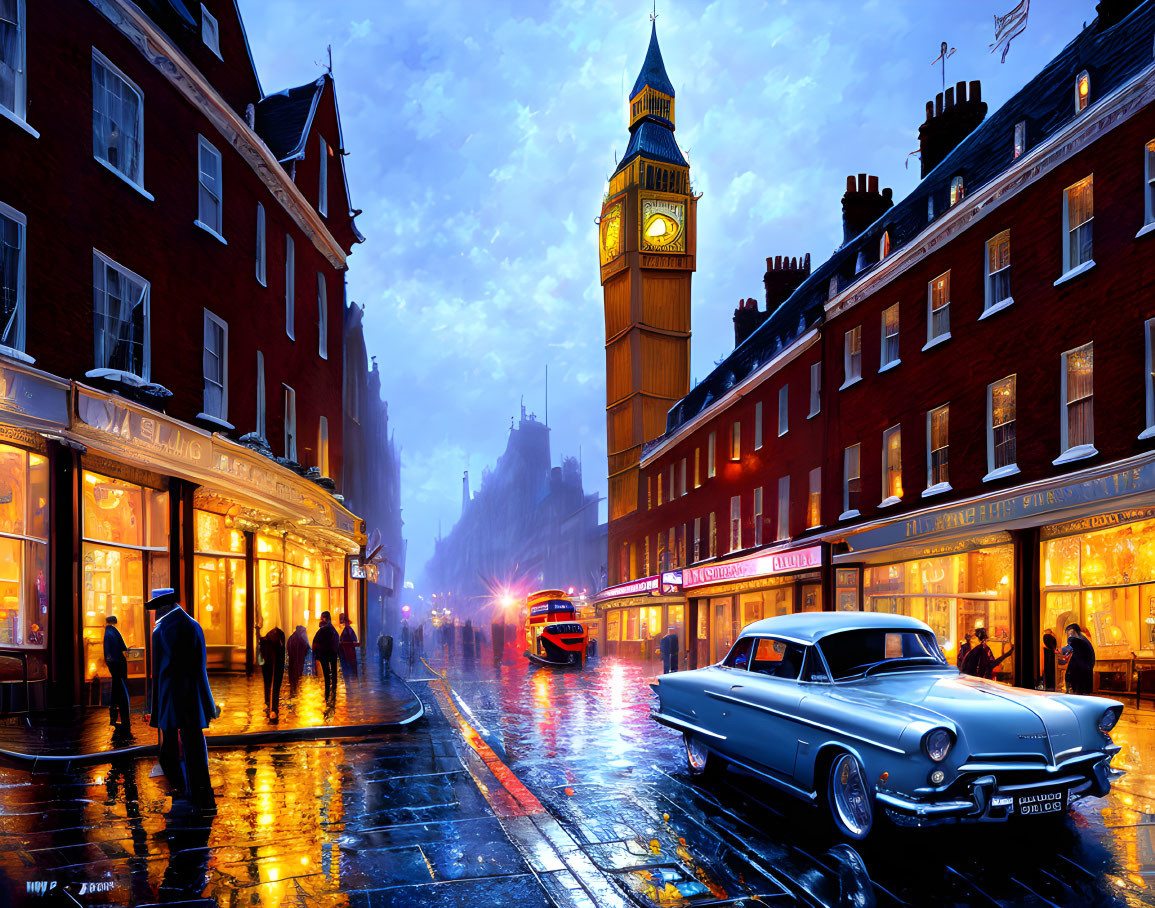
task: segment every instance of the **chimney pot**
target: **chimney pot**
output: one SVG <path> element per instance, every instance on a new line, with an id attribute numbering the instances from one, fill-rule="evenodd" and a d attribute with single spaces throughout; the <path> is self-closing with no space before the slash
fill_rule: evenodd
<path id="1" fill-rule="evenodd" d="M 882 195 L 883 199 L 887 201 L 891 201 L 893 196 L 893 191 L 891 187 L 887 187 L 882 190 Z"/>
<path id="2" fill-rule="evenodd" d="M 805 269 L 809 274 L 810 268 L 810 254 L 806 252 L 804 262 L 805 260 Z"/>
<path id="3" fill-rule="evenodd" d="M 950 111 L 954 106 L 955 99 L 953 86 L 952 88 L 947 88 L 944 94 L 944 110 Z"/>
<path id="4" fill-rule="evenodd" d="M 769 271 L 773 269 L 773 257 L 766 257 L 766 270 Z"/>
<path id="5" fill-rule="evenodd" d="M 943 103 L 944 99 L 943 93 L 936 94 L 935 105 L 936 116 L 941 115 L 944 109 Z"/>
<path id="6" fill-rule="evenodd" d="M 972 80 L 969 84 L 969 100 L 973 103 L 981 102 L 981 82 L 978 80 Z"/>
<path id="7" fill-rule="evenodd" d="M 955 86 L 956 102 L 961 104 L 967 101 L 967 85 L 966 81 L 958 81 Z"/>
<path id="8" fill-rule="evenodd" d="M 858 192 L 866 192 L 867 190 L 866 173 L 860 173 L 857 178 Z"/>
<path id="9" fill-rule="evenodd" d="M 868 192 L 873 193 L 878 193 L 878 185 L 879 181 L 877 176 L 872 175 L 868 177 Z"/>
<path id="10" fill-rule="evenodd" d="M 790 266 L 792 270 L 797 270 L 798 264 L 796 256 L 791 258 Z"/>
<path id="11" fill-rule="evenodd" d="M 931 100 L 926 103 L 926 121 L 932 120 L 934 116 L 934 104 Z"/>
<path id="12" fill-rule="evenodd" d="M 775 257 L 775 270 L 781 270 L 782 266 L 782 257 L 779 255 Z"/>
<path id="13" fill-rule="evenodd" d="M 846 192 L 851 193 L 856 191 L 856 186 L 855 179 L 853 175 L 848 175 L 847 180 L 846 188 Z"/>

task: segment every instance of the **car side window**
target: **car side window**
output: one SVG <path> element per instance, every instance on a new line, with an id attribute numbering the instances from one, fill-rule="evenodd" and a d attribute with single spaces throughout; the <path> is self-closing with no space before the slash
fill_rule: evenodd
<path id="1" fill-rule="evenodd" d="M 751 651 L 755 638 L 749 637 L 742 637 L 732 647 L 722 664 L 727 667 L 742 670 L 746 670 L 749 665 L 749 660 Z"/>
<path id="2" fill-rule="evenodd" d="M 801 680 L 808 682 L 829 682 L 829 676 L 816 647 L 807 646 Z"/>
<path id="3" fill-rule="evenodd" d="M 790 680 L 797 680 L 802 668 L 805 655 L 805 648 L 798 644 L 772 638 L 759 638 L 750 662 L 750 671 Z"/>

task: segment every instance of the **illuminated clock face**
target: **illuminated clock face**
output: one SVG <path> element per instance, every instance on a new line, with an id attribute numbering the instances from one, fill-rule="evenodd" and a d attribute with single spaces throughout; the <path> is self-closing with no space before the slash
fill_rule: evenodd
<path id="1" fill-rule="evenodd" d="M 681 253 L 685 251 L 685 202 L 665 199 L 643 198 L 641 202 L 641 250 L 646 251 L 675 252 Z"/>
<path id="2" fill-rule="evenodd" d="M 600 224 L 600 241 L 601 263 L 606 264 L 615 258 L 621 253 L 622 233 L 622 223 L 623 207 L 620 200 L 610 205 L 603 213 Z"/>

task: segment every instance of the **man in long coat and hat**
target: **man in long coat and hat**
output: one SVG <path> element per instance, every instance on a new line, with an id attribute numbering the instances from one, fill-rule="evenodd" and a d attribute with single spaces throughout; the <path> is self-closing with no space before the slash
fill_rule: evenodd
<path id="1" fill-rule="evenodd" d="M 215 809 L 215 798 L 210 781 L 204 728 L 219 715 L 207 678 L 205 638 L 201 626 L 179 605 L 177 593 L 172 589 L 154 589 L 145 608 L 157 612 L 152 635 L 152 711 L 150 725 L 158 729 L 160 737 L 159 761 L 175 796 L 185 795 L 196 808 L 207 810 Z"/>

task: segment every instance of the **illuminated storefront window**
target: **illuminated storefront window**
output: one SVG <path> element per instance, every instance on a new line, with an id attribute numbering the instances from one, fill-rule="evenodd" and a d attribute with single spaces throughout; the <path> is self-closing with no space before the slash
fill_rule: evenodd
<path id="1" fill-rule="evenodd" d="M 44 648 L 48 631 L 47 541 L 48 533 L 48 467 L 45 457 L 12 446 L 0 445 L 0 647 Z"/>
<path id="2" fill-rule="evenodd" d="M 201 510 L 195 510 L 195 566 L 196 616 L 204 631 L 206 644 L 211 647 L 232 647 L 240 650 L 240 654 L 223 659 L 222 667 L 242 668 L 245 648 L 246 576 L 245 571 L 245 539 L 243 531 L 231 526 L 224 516 Z"/>
<path id="3" fill-rule="evenodd" d="M 977 549 L 973 551 L 865 569 L 863 598 L 864 610 L 911 616 L 924 621 L 933 629 L 948 659 L 954 663 L 961 642 L 978 627 L 985 627 L 989 635 L 989 644 L 996 659 L 1009 649 L 1014 640 L 1011 608 L 1013 585 L 1013 546 L 1007 544 Z M 995 677 L 1013 677 L 1013 656 L 1000 663 Z"/>
<path id="4" fill-rule="evenodd" d="M 765 618 L 793 613 L 794 585 L 791 580 L 789 583 L 766 591 L 744 594 L 740 595 L 740 625 L 744 627 L 753 622 Z"/>
<path id="5" fill-rule="evenodd" d="M 284 543 L 282 536 L 259 532 L 255 535 L 257 594 L 255 622 L 260 635 L 275 627 L 280 627 L 289 637 L 297 625 L 289 623 L 285 604 L 287 596 L 285 580 Z"/>
<path id="6" fill-rule="evenodd" d="M 83 550 L 82 554 L 83 628 L 86 678 L 107 674 L 103 659 L 103 638 L 106 616 L 116 615 L 117 625 L 129 649 L 129 675 L 145 675 L 144 647 L 147 628 L 143 606 L 148 589 L 169 586 L 169 494 L 85 470 L 82 480 Z"/>

